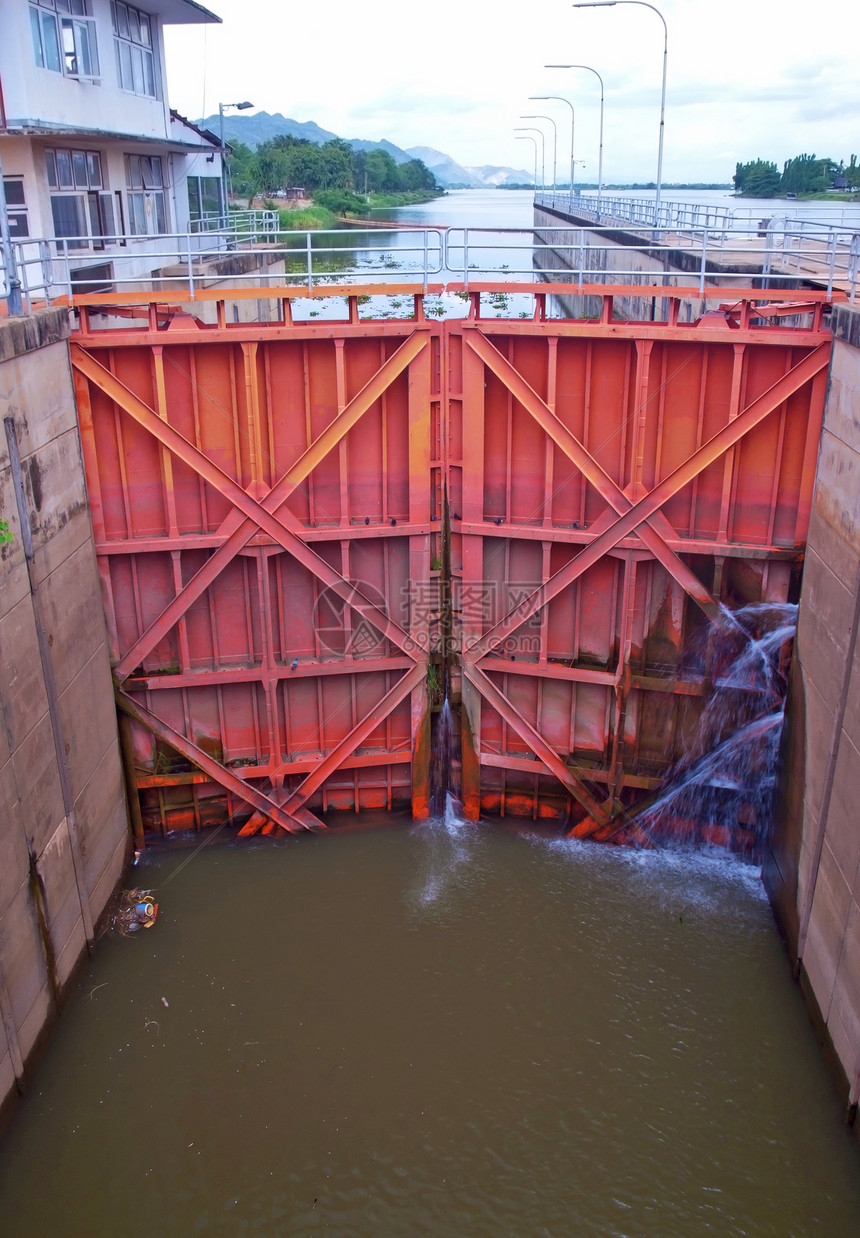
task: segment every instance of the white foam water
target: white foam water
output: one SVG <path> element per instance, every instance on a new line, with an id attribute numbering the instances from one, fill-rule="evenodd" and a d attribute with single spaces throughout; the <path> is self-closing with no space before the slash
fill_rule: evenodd
<path id="1" fill-rule="evenodd" d="M 636 817 L 636 823 L 653 843 L 662 847 L 671 842 L 714 842 L 755 855 L 770 832 L 779 767 L 789 654 L 796 627 L 797 606 L 764 603 L 729 612 L 717 634 L 714 652 L 714 690 L 685 753 L 676 763 L 657 802 Z"/>

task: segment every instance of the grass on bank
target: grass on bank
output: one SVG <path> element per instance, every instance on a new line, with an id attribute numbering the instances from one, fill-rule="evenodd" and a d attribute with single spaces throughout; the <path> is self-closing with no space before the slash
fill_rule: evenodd
<path id="1" fill-rule="evenodd" d="M 337 228 L 341 217 L 360 219 L 369 216 L 374 209 L 393 208 L 431 201 L 443 195 L 444 191 L 433 192 L 423 191 L 359 194 L 346 190 L 322 190 L 315 194 L 311 203 L 294 207 L 284 207 L 274 201 L 267 200 L 262 204 L 266 209 L 277 209 L 282 231 L 328 230 Z"/>
<path id="2" fill-rule="evenodd" d="M 288 209 L 278 208 L 281 231 L 329 230 L 337 228 L 338 222 L 336 214 L 325 207 L 314 204 L 292 210 Z"/>

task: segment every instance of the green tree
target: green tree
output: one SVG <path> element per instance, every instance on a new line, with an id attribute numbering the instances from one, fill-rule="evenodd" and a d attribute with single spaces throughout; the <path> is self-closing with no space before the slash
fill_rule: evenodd
<path id="1" fill-rule="evenodd" d="M 736 191 L 747 196 L 760 197 L 771 197 L 776 195 L 780 192 L 781 180 L 780 174 L 775 163 L 757 159 L 748 163 L 737 163 L 733 179 Z"/>
<path id="2" fill-rule="evenodd" d="M 289 177 L 289 152 L 271 143 L 265 143 L 257 150 L 256 167 L 256 182 L 259 192 L 265 195 L 271 195 L 281 189 L 287 184 Z"/>
<path id="3" fill-rule="evenodd" d="M 227 159 L 230 181 L 234 193 L 240 196 L 252 198 L 258 191 L 257 155 L 248 146 L 241 142 L 231 141 L 231 152 Z"/>
<path id="4" fill-rule="evenodd" d="M 827 189 L 832 183 L 837 166 L 831 158 L 818 158 L 814 155 L 803 154 L 793 158 L 785 163 L 780 186 L 782 192 L 799 194 L 820 192 Z"/>
<path id="5" fill-rule="evenodd" d="M 356 157 L 358 176 L 358 188 L 373 192 L 379 192 L 398 189 L 398 166 L 388 152 L 378 149 L 358 153 Z"/>
<path id="6" fill-rule="evenodd" d="M 434 176 L 422 161 L 414 159 L 398 166 L 398 174 L 399 188 L 404 191 L 429 191 L 437 188 Z"/>

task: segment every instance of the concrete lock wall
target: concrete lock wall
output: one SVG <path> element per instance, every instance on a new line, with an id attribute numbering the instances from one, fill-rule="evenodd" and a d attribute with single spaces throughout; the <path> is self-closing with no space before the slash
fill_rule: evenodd
<path id="1" fill-rule="evenodd" d="M 124 869 L 130 844 L 102 602 L 87 499 L 67 342 L 68 314 L 59 309 L 0 321 L 0 518 L 7 523 L 13 540 L 0 544 L 0 1015 L 0 1108 L 26 1077 L 28 1063 L 51 1024 L 63 992 Z M 8 420 L 14 427 L 26 515 L 32 539 L 32 558 L 27 562 L 28 536 L 20 521 Z"/>
<path id="2" fill-rule="evenodd" d="M 812 1016 L 836 1066 L 848 1106 L 856 1106 L 860 1084 L 860 795 L 860 653 L 856 642 L 860 609 L 860 308 L 841 306 L 834 311 L 834 348 L 808 541 L 788 708 L 785 802 L 780 825 L 765 864 L 765 880 L 787 940 Z"/>
<path id="3" fill-rule="evenodd" d="M 583 230 L 581 237 L 583 260 L 590 270 L 586 282 L 616 282 L 627 285 L 664 283 L 673 286 L 690 286 L 699 283 L 698 256 L 669 248 L 659 253 L 640 250 L 637 246 L 643 244 L 641 236 L 618 228 L 606 229 L 599 234 Z M 556 270 L 559 262 L 575 271 L 580 261 L 579 248 L 569 249 L 572 244 L 578 245 L 577 237 L 569 232 L 581 224 L 584 229 L 594 228 L 593 222 L 583 218 L 565 216 L 545 208 L 535 207 L 534 220 L 539 242 L 551 252 L 545 261 L 539 245 L 535 247 L 535 263 L 538 269 Z M 574 317 L 593 315 L 599 308 L 597 298 L 560 297 L 566 313 Z M 693 321 L 707 311 L 708 303 L 697 298 L 681 302 L 679 321 Z M 629 297 L 618 297 L 615 302 L 616 312 L 624 318 L 638 318 L 642 312 L 641 299 Z M 741 279 L 723 280 L 714 276 L 705 280 L 708 290 L 737 283 L 749 284 L 751 278 L 745 275 Z M 665 317 L 666 305 L 661 303 L 657 317 Z"/>

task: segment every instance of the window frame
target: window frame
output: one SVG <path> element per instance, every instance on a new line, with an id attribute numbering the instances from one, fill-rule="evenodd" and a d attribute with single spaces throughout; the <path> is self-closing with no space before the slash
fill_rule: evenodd
<path id="1" fill-rule="evenodd" d="M 90 11 L 90 0 L 29 0 L 31 36 L 36 66 L 72 79 L 100 85 L 101 77 L 96 22 Z"/>
<path id="2" fill-rule="evenodd" d="M 110 196 L 105 183 L 102 152 L 77 148 L 46 147 L 44 151 L 46 173 L 55 239 L 63 241 L 69 250 L 104 249 L 110 231 L 106 231 L 106 211 L 101 202 L 103 195 Z M 70 224 L 70 211 L 76 214 L 75 224 L 80 231 L 63 231 Z"/>
<path id="3" fill-rule="evenodd" d="M 28 210 L 24 185 L 23 175 L 13 174 L 3 176 L 3 185 L 11 240 L 27 239 L 30 235 Z M 16 200 L 18 188 L 20 191 L 20 201 Z M 10 201 L 10 190 L 14 192 Z"/>
<path id="4" fill-rule="evenodd" d="M 224 213 L 221 178 L 217 176 L 187 175 L 186 182 L 188 201 L 188 216 L 190 224 L 203 221 L 208 217 L 215 215 L 220 219 Z M 207 200 L 211 201 L 210 193 L 215 199 L 215 205 L 213 210 L 207 211 L 206 206 Z M 213 182 L 208 192 L 204 190 L 204 182 Z"/>
<path id="5" fill-rule="evenodd" d="M 117 83 L 119 89 L 145 98 L 160 99 L 160 94 L 156 58 L 156 41 L 153 15 L 139 9 L 123 0 L 111 0 L 111 23 L 114 42 Z"/>
<path id="6" fill-rule="evenodd" d="M 164 157 L 160 155 L 127 153 L 125 157 L 128 233 L 130 237 L 139 238 L 169 234 L 168 189 Z M 147 213 L 147 198 L 152 205 Z"/>

